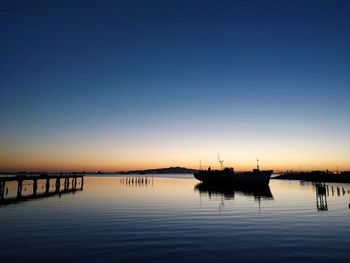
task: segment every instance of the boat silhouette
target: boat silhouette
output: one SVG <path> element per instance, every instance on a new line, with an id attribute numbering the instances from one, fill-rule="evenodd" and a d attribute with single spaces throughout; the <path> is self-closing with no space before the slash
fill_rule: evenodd
<path id="1" fill-rule="evenodd" d="M 204 183 L 213 185 L 217 184 L 221 185 L 268 185 L 273 171 L 271 170 L 267 170 L 263 171 L 259 169 L 259 161 L 257 158 L 257 168 L 251 171 L 239 172 L 235 172 L 233 168 L 223 168 L 223 161 L 217 156 L 221 166 L 221 170 L 212 170 L 210 167 L 206 170 L 200 170 L 196 173 L 194 173 L 194 177 L 198 180 Z"/>

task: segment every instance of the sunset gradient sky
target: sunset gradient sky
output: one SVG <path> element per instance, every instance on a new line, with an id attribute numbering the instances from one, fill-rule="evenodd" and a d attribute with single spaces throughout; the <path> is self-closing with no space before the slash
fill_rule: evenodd
<path id="1" fill-rule="evenodd" d="M 0 114 L 0 171 L 36 170 L 59 171 L 63 170 L 110 171 L 175 166 L 198 167 L 200 159 L 204 165 L 219 166 L 215 155 L 219 152 L 226 165 L 241 169 L 253 169 L 257 155 L 261 160 L 261 168 L 350 170 L 350 1 L 201 1 L 0 1 L 0 89 L 1 93 Z"/>

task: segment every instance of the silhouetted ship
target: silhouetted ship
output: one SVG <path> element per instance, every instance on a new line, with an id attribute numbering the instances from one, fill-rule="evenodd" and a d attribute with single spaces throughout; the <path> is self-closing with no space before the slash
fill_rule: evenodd
<path id="1" fill-rule="evenodd" d="M 194 177 L 198 180 L 206 184 L 210 184 L 212 185 L 216 184 L 235 185 L 268 185 L 270 180 L 271 175 L 273 171 L 269 170 L 262 171 L 259 169 L 259 165 L 257 162 L 257 168 L 251 171 L 241 172 L 235 172 L 233 168 L 227 168 L 219 170 L 211 170 L 210 167 L 206 170 L 200 170 L 196 173 L 194 173 Z M 223 166 L 223 161 L 218 157 L 221 167 Z"/>

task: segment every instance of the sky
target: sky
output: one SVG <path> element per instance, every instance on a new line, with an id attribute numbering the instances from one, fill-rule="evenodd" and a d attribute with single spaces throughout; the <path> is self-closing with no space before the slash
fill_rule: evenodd
<path id="1" fill-rule="evenodd" d="M 46 171 L 95 170 L 112 171 L 174 166 L 198 167 L 200 159 L 203 166 L 219 167 L 217 153 L 225 161 L 224 165 L 243 170 L 254 168 L 258 156 L 262 169 L 331 169 L 350 170 L 350 1 L 344 1 L 132 1 L 5 1 L 0 2 L 0 171 Z"/>

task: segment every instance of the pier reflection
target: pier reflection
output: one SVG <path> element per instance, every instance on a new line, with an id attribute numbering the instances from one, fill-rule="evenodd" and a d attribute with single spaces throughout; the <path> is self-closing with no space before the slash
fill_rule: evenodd
<path id="1" fill-rule="evenodd" d="M 72 175 L 36 175 L 32 176 L 16 176 L 0 177 L 0 206 L 14 204 L 21 202 L 26 201 L 37 199 L 46 198 L 58 195 L 59 197 L 64 194 L 73 194 L 78 191 L 82 191 L 84 183 L 84 176 Z"/>
<path id="2" fill-rule="evenodd" d="M 209 196 L 210 199 L 213 196 L 220 196 L 225 198 L 226 199 L 234 199 L 236 193 L 239 193 L 245 195 L 254 197 L 254 199 L 259 200 L 262 198 L 265 199 L 273 199 L 273 195 L 272 194 L 269 185 L 256 187 L 252 186 L 236 186 L 214 185 L 209 185 L 204 183 L 200 183 L 195 186 L 194 190 L 199 192 L 201 194 L 205 194 Z"/>
<path id="3" fill-rule="evenodd" d="M 314 184 L 315 188 L 316 198 L 316 205 L 317 211 L 328 211 L 328 203 L 327 198 L 331 196 L 334 197 L 340 197 L 348 195 L 350 195 L 350 190 L 345 188 L 344 186 L 332 185 L 328 185 L 323 182 L 322 183 L 318 183 Z M 349 207 L 350 209 L 350 204 Z"/>
<path id="4" fill-rule="evenodd" d="M 316 206 L 318 211 L 328 211 L 327 194 L 328 193 L 329 195 L 329 190 L 328 186 L 323 183 L 319 183 L 321 184 L 316 184 Z"/>

